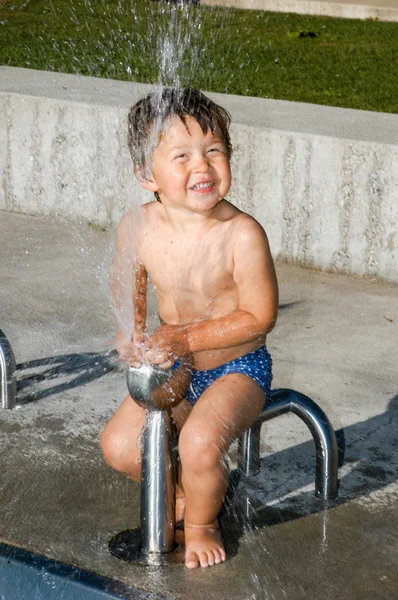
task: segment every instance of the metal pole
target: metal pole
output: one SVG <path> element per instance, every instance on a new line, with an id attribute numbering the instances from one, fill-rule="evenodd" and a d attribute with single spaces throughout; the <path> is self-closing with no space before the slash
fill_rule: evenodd
<path id="1" fill-rule="evenodd" d="M 147 410 L 146 420 L 142 436 L 141 501 L 140 529 L 122 532 L 114 537 L 109 544 L 110 551 L 119 558 L 142 565 L 160 565 L 184 562 L 184 554 L 181 547 L 176 542 L 175 503 L 177 464 L 177 451 L 176 434 L 170 413 L 171 407 L 176 405 L 183 399 L 191 372 L 188 364 L 180 364 L 179 368 L 166 370 L 149 365 L 143 365 L 139 368 L 129 367 L 127 375 L 127 382 L 130 395 L 138 404 Z"/>
<path id="2" fill-rule="evenodd" d="M 260 436 L 262 421 L 256 420 L 251 427 L 240 436 L 238 444 L 238 467 L 246 477 L 252 476 L 258 474 L 260 467 Z"/>
<path id="3" fill-rule="evenodd" d="M 0 330 L 0 389 L 1 407 L 4 409 L 11 409 L 15 407 L 16 403 L 16 370 L 15 357 L 11 346 L 7 338 L 2 330 Z"/>
<path id="4" fill-rule="evenodd" d="M 142 440 L 141 500 L 141 544 L 143 553 L 166 553 L 172 551 L 175 547 L 175 501 L 176 467 L 173 449 L 173 427 L 169 411 L 165 410 L 154 410 L 147 413 L 146 422 Z"/>

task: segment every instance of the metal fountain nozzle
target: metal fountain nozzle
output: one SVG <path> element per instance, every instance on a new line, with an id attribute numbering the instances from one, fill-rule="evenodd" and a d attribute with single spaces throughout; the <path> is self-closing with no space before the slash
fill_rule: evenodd
<path id="1" fill-rule="evenodd" d="M 127 375 L 127 382 L 128 390 L 131 396 L 137 403 L 146 408 L 151 408 L 153 397 L 157 395 L 159 389 L 166 385 L 172 376 L 172 369 L 164 369 L 148 364 L 143 364 L 139 367 L 129 367 Z"/>
<path id="2" fill-rule="evenodd" d="M 157 366 L 145 363 L 138 367 L 129 366 L 127 374 L 127 384 L 129 393 L 136 403 L 149 410 L 163 410 L 177 406 L 183 398 L 188 384 L 190 372 L 190 364 L 182 360 L 176 369 L 164 369 Z"/>
<path id="3" fill-rule="evenodd" d="M 172 369 L 163 369 L 155 365 L 143 364 L 139 367 L 128 367 L 127 384 L 129 392 L 134 401 L 147 410 L 144 429 L 141 438 L 142 457 L 141 462 L 141 526 L 139 530 L 126 531 L 116 535 L 109 543 L 111 553 L 122 559 L 144 565 L 158 565 L 183 562 L 184 558 L 181 546 L 176 544 L 175 509 L 175 492 L 177 469 L 177 449 L 176 432 L 170 409 L 178 405 L 184 398 L 191 374 L 191 357 L 185 357 Z"/>

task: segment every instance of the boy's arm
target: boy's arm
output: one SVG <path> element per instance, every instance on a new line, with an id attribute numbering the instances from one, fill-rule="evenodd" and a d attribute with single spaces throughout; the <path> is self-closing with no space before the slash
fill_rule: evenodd
<path id="1" fill-rule="evenodd" d="M 165 345 L 174 350 L 176 355 L 180 355 L 186 352 L 196 352 L 204 350 L 219 349 L 235 346 L 263 337 L 273 328 L 276 321 L 278 306 L 278 288 L 274 266 L 266 234 L 261 226 L 252 217 L 244 216 L 235 237 L 234 246 L 234 254 L 233 277 L 237 285 L 239 297 L 238 308 L 228 315 L 219 318 L 202 320 L 185 326 L 179 326 L 167 325 L 154 332 L 151 345 L 160 348 Z"/>
<path id="2" fill-rule="evenodd" d="M 273 329 L 276 321 L 278 309 L 278 286 L 273 262 L 266 234 L 260 224 L 250 217 L 245 216 L 236 234 L 234 246 L 234 254 L 233 277 L 238 289 L 239 298 L 237 309 L 228 315 L 212 320 L 201 321 L 187 326 L 187 333 L 189 348 L 191 352 L 209 349 L 219 349 L 239 345 L 264 336 Z"/>

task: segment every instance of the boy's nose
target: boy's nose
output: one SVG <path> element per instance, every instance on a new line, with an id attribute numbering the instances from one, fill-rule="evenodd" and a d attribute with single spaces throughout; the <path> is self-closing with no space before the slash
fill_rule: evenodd
<path id="1" fill-rule="evenodd" d="M 206 156 L 204 155 L 198 155 L 195 159 L 193 168 L 195 172 L 207 172 L 211 167 L 210 162 Z"/>

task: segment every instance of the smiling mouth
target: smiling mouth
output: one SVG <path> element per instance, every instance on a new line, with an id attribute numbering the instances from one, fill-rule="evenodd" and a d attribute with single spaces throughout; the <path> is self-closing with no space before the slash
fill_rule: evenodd
<path id="1" fill-rule="evenodd" d="M 213 187 L 214 187 L 214 183 L 211 181 L 209 182 L 199 183 L 191 187 L 190 189 L 195 191 L 196 190 L 202 190 L 209 189 Z"/>

